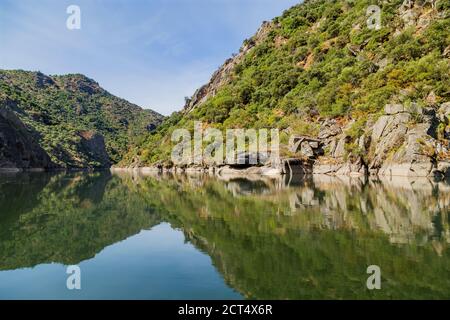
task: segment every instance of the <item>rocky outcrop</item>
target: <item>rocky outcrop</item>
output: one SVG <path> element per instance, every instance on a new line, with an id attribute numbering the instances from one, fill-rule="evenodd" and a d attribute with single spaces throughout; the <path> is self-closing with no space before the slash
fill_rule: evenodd
<path id="1" fill-rule="evenodd" d="M 289 151 L 294 152 L 300 153 L 303 157 L 308 158 L 314 158 L 318 156 L 323 154 L 322 143 L 320 139 L 313 138 L 308 136 L 296 135 L 291 135 L 289 143 Z"/>
<path id="2" fill-rule="evenodd" d="M 442 122 L 437 118 L 435 109 L 423 109 L 414 105 L 410 108 L 406 108 L 400 105 L 388 105 L 385 109 L 386 115 L 381 117 L 375 124 L 372 135 L 372 142 L 374 145 L 374 152 L 375 156 L 370 165 L 369 168 L 380 175 L 385 176 L 431 176 L 436 175 L 440 176 L 448 174 L 448 170 L 444 167 L 443 163 L 447 161 L 450 155 L 449 142 L 444 139 L 439 140 L 437 136 L 437 128 L 441 125 L 448 126 L 448 122 Z M 438 155 L 437 150 L 441 151 Z"/>
<path id="3" fill-rule="evenodd" d="M 357 158 L 355 161 L 339 162 L 334 163 L 332 162 L 327 163 L 322 160 L 316 162 L 313 167 L 313 174 L 319 174 L 336 175 L 340 176 L 344 175 L 355 176 L 360 176 L 367 175 L 367 169 L 364 162 L 361 158 Z"/>
<path id="4" fill-rule="evenodd" d="M 156 166 L 154 170 L 162 172 L 197 172 L 212 173 L 222 176 L 272 175 L 317 174 L 348 176 L 359 176 L 376 175 L 386 177 L 396 176 L 411 177 L 424 177 L 431 176 L 441 178 L 450 178 L 450 103 L 444 103 L 434 108 L 423 108 L 414 103 L 409 106 L 397 104 L 387 104 L 382 115 L 370 115 L 367 120 L 363 122 L 355 119 L 327 119 L 323 121 L 316 137 L 291 134 L 288 148 L 290 155 L 273 162 L 270 158 L 266 159 L 260 154 L 241 153 L 237 158 L 243 160 L 240 164 L 213 166 L 195 166 L 191 165 L 183 168 L 174 167 L 173 164 Z M 257 166 L 249 159 L 259 159 Z"/>
<path id="5" fill-rule="evenodd" d="M 445 102 L 438 108 L 422 108 L 414 104 L 408 107 L 398 104 L 389 104 L 385 106 L 384 114 L 374 121 L 368 121 L 362 135 L 358 137 L 352 137 L 347 133 L 354 124 L 353 120 L 341 128 L 336 121 L 330 120 L 323 122 L 319 135 L 326 151 L 326 156 L 317 158 L 313 168 L 313 173 L 337 175 L 364 175 L 369 174 L 383 176 L 437 176 L 442 177 L 450 175 L 450 155 L 449 126 L 450 104 Z"/>
<path id="6" fill-rule="evenodd" d="M 109 156 L 107 152 L 105 143 L 103 135 L 97 133 L 93 131 L 81 131 L 77 134 L 81 137 L 80 146 L 84 153 L 89 155 L 90 159 L 99 163 L 99 167 L 104 168 L 108 168 L 111 166 L 111 162 Z"/>
<path id="7" fill-rule="evenodd" d="M 168 173 L 205 174 L 215 175 L 220 178 L 259 176 L 266 176 L 270 177 L 286 175 L 294 176 L 312 174 L 312 161 L 307 159 L 291 158 L 286 158 L 273 161 L 269 158 L 264 164 L 254 165 L 247 163 L 238 164 L 206 165 L 197 165 L 191 164 L 187 166 L 176 166 L 172 164 L 157 164 L 151 167 L 143 167 L 137 166 L 129 168 L 131 170 L 138 170 L 139 172 L 154 173 Z M 115 168 L 115 170 L 122 170 L 119 168 Z"/>
<path id="8" fill-rule="evenodd" d="M 54 168 L 54 165 L 48 155 L 35 140 L 30 132 L 22 122 L 14 113 L 6 107 L 0 105 L 0 170 L 44 169 Z"/>
<path id="9" fill-rule="evenodd" d="M 264 40 L 273 26 L 273 23 L 269 22 L 264 22 L 255 35 L 251 38 L 245 41 L 243 45 L 240 49 L 239 53 L 228 59 L 218 70 L 214 72 L 209 82 L 197 90 L 191 98 L 186 100 L 186 103 L 184 107 L 184 112 L 189 113 L 199 105 L 205 102 L 209 98 L 215 96 L 218 90 L 228 83 L 231 79 L 232 74 L 235 68 L 244 58 L 250 50 Z"/>
<path id="10" fill-rule="evenodd" d="M 418 32 L 425 29 L 431 22 L 434 16 L 438 15 L 439 13 L 436 9 L 436 0 L 404 0 L 402 4 L 398 10 L 399 15 L 402 22 L 402 29 L 397 29 L 397 34 L 406 28 L 410 27 L 414 27 Z"/>

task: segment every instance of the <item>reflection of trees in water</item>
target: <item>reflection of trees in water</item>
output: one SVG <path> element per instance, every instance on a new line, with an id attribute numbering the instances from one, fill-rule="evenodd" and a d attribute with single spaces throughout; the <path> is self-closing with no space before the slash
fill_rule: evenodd
<path id="1" fill-rule="evenodd" d="M 212 257 L 213 262 L 229 284 L 249 298 L 273 298 L 277 299 L 312 298 L 447 298 L 450 291 L 450 257 L 446 238 L 434 237 L 438 229 L 429 227 L 434 225 L 433 219 L 447 214 L 448 208 L 445 191 L 446 185 L 431 184 L 430 188 L 414 185 L 393 185 L 388 183 L 315 177 L 305 181 L 297 181 L 295 187 L 289 187 L 277 180 L 267 180 L 262 192 L 249 193 L 248 180 L 245 185 L 244 192 L 240 192 L 238 178 L 221 181 L 206 177 L 201 180 L 187 176 L 178 176 L 174 179 L 146 177 L 135 175 L 135 179 L 148 196 L 160 202 L 156 207 L 164 207 L 163 219 L 183 230 L 188 240 Z M 383 277 L 383 291 L 369 292 L 365 286 L 367 266 L 372 264 L 381 265 Z M 381 208 L 390 229 L 383 228 L 382 220 L 378 217 L 377 208 Z M 448 224 L 441 223 L 441 234 L 448 233 Z M 440 204 L 440 214 L 436 214 L 431 204 Z"/>
<path id="2" fill-rule="evenodd" d="M 3 181 L 0 187 L 2 195 L 8 194 L 0 199 L 0 269 L 13 269 L 21 267 L 31 267 L 38 264 L 54 262 L 68 264 L 76 264 L 83 260 L 91 258 L 105 247 L 139 232 L 156 224 L 159 220 L 150 208 L 139 199 L 128 194 L 127 189 L 118 178 L 112 177 L 110 173 L 85 173 L 80 172 L 71 174 L 59 173 L 52 174 L 44 173 L 22 173 Z"/>
<path id="3" fill-rule="evenodd" d="M 413 241 L 425 242 L 429 240 L 435 240 L 450 243 L 449 219 L 450 197 L 450 186 L 445 183 L 436 183 L 424 178 L 411 179 L 398 177 L 395 181 L 377 181 L 360 178 L 321 176 L 317 175 L 306 179 L 298 177 L 291 178 L 285 177 L 264 178 L 248 180 L 239 176 L 224 180 L 224 184 L 234 197 L 252 197 L 259 200 L 288 205 L 283 207 L 283 215 L 295 215 L 300 214 L 305 216 L 305 227 L 311 226 L 331 229 L 352 228 L 364 228 L 372 230 L 380 230 L 389 235 L 392 243 L 405 243 Z M 191 182 L 187 177 L 185 183 Z"/>
<path id="4" fill-rule="evenodd" d="M 51 262 L 74 264 L 92 257 L 106 246 L 126 238 L 163 221 L 170 222 L 173 227 L 183 230 L 187 240 L 211 256 L 214 264 L 230 285 L 250 298 L 354 298 L 393 297 L 430 298 L 447 297 L 450 291 L 449 228 L 448 218 L 449 194 L 447 185 L 427 182 L 377 182 L 346 178 L 314 177 L 304 180 L 295 179 L 250 177 L 246 179 L 232 177 L 222 180 L 206 176 L 188 175 L 145 176 L 141 174 L 76 173 L 67 175 L 61 174 L 27 174 L 0 180 L 0 269 L 11 269 Z M 365 289 L 366 269 L 369 264 L 381 265 L 383 277 L 383 291 L 370 293 Z"/>
<path id="5" fill-rule="evenodd" d="M 37 197 L 39 193 L 47 184 L 52 176 L 48 175 L 44 175 L 36 173 L 16 174 L 18 173 L 1 173 L 0 178 L 0 237 L 10 229 L 5 227 L 12 223 L 23 213 L 33 209 L 37 205 L 39 201 Z"/>

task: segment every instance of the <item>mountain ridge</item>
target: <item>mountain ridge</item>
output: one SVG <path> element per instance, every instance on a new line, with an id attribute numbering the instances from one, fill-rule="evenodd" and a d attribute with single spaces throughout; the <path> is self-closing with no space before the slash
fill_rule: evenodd
<path id="1" fill-rule="evenodd" d="M 31 137 L 47 152 L 54 164 L 49 167 L 72 168 L 106 168 L 119 161 L 129 146 L 139 137 L 154 129 L 164 117 L 150 109 L 145 109 L 113 95 L 101 87 L 96 81 L 81 74 L 53 75 L 49 76 L 39 72 L 19 70 L 0 70 L 0 107 L 12 111 L 28 129 Z M 8 167 L 12 164 L 4 165 Z"/>

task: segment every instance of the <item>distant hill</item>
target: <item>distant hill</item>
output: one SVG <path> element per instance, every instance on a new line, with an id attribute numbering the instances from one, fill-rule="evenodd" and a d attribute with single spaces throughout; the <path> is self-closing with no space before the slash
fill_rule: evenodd
<path id="1" fill-rule="evenodd" d="M 335 137 L 324 141 L 324 156 L 331 158 L 330 163 L 342 163 L 352 159 L 376 171 L 398 150 L 402 150 L 402 143 L 408 139 L 409 122 L 420 122 L 421 115 L 415 115 L 413 111 L 403 117 L 402 132 L 396 135 L 376 137 L 387 142 L 377 146 L 369 141 L 374 124 L 389 104 L 414 105 L 443 115 L 438 126 L 440 131 L 426 129 L 432 136 L 436 151 L 443 159 L 448 158 L 448 141 L 450 129 L 446 115 L 450 98 L 450 6 L 448 1 L 393 0 L 385 1 L 351 0 L 308 0 L 285 11 L 283 15 L 263 24 L 252 38 L 245 40 L 238 53 L 224 63 L 213 75 L 209 83 L 197 90 L 181 111 L 173 114 L 140 147 L 136 147 L 124 158 L 123 165 L 146 165 L 163 162 L 170 163 L 171 144 L 170 139 L 173 130 L 180 127 L 192 129 L 194 120 L 202 121 L 207 127 L 226 128 L 280 128 L 281 142 L 287 144 L 290 135 L 295 134 L 329 138 L 330 126 Z M 375 3 L 381 10 L 381 27 L 377 30 L 367 26 L 367 8 Z M 418 162 L 400 154 L 395 161 Z M 438 159 L 434 156 L 425 161 L 436 163 Z M 437 145 L 437 138 L 445 148 Z M 298 156 L 284 152 L 285 156 Z M 337 144 L 339 152 L 335 154 Z M 410 155 L 418 153 L 412 150 Z"/>
<path id="2" fill-rule="evenodd" d="M 29 135 L 26 140 L 17 142 L 23 150 L 30 148 L 26 143 L 38 144 L 50 157 L 53 164 L 50 167 L 87 168 L 107 167 L 121 160 L 122 155 L 126 153 L 130 145 L 153 129 L 162 121 L 164 117 L 153 111 L 143 109 L 111 94 L 99 86 L 97 82 L 80 74 L 74 74 L 58 76 L 48 76 L 41 73 L 16 70 L 12 71 L 0 70 L 0 108 L 5 110 L 3 119 L 4 123 L 11 123 L 13 116 L 17 128 L 17 121 L 21 122 L 27 128 Z M 3 142 L 0 152 L 0 167 L 49 167 L 47 161 L 42 163 L 33 162 L 34 155 L 21 155 L 11 137 L 4 133 Z M 10 131 L 12 125 L 7 125 Z"/>

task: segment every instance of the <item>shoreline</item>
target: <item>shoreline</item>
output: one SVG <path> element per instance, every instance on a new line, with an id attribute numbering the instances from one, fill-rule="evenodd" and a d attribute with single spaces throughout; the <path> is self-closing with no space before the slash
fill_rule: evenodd
<path id="1" fill-rule="evenodd" d="M 297 174 L 276 174 L 266 175 L 245 170 L 231 170 L 220 173 L 202 168 L 190 168 L 174 170 L 174 168 L 167 168 L 164 170 L 157 167 L 111 167 L 113 168 L 81 169 L 64 170 L 58 169 L 43 170 L 39 168 L 20 170 L 16 168 L 0 168 L 0 181 L 2 176 L 6 179 L 15 177 L 21 174 L 40 174 L 78 173 L 89 173 L 100 172 L 121 177 L 131 176 L 135 179 L 149 177 L 153 177 L 158 179 L 185 178 L 189 179 L 195 177 L 196 179 L 200 177 L 209 178 L 230 182 L 244 179 L 250 181 L 257 182 L 274 183 L 280 188 L 284 188 L 290 186 L 291 184 L 296 185 L 313 182 L 337 184 L 336 183 L 362 188 L 365 185 L 371 185 L 380 183 L 402 188 L 418 190 L 423 188 L 431 190 L 439 185 L 439 190 L 450 190 L 450 177 L 439 178 L 427 176 L 397 176 L 375 175 L 348 175 L 315 173 Z"/>
<path id="2" fill-rule="evenodd" d="M 427 170 L 428 174 L 419 174 L 410 170 L 406 164 L 392 164 L 390 167 L 382 168 L 375 173 L 366 171 L 352 171 L 348 164 L 332 164 L 304 165 L 299 159 L 285 159 L 282 165 L 273 167 L 269 166 L 236 166 L 228 165 L 208 167 L 196 166 L 178 167 L 174 166 L 170 167 L 156 166 L 128 167 L 92 168 L 0 168 L 0 174 L 9 173 L 20 173 L 24 172 L 28 173 L 61 172 L 99 172 L 103 171 L 120 172 L 136 172 L 158 174 L 162 173 L 183 174 L 206 174 L 218 176 L 239 176 L 243 177 L 248 176 L 274 177 L 300 175 L 306 176 L 315 175 L 342 177 L 356 177 L 393 178 L 397 177 L 402 178 L 431 178 L 437 180 L 446 180 L 450 181 L 449 170 L 445 172 L 439 171 L 437 166 L 431 170 Z M 295 160 L 295 165 L 292 164 Z M 450 165 L 446 162 L 445 165 Z"/>
<path id="3" fill-rule="evenodd" d="M 415 174 L 415 171 L 410 171 L 406 165 L 398 164 L 396 167 L 380 170 L 376 174 L 347 171 L 343 171 L 346 173 L 342 173 L 332 170 L 324 170 L 324 168 L 329 168 L 333 165 L 321 165 L 310 168 L 292 169 L 289 173 L 278 167 L 252 166 L 245 168 L 234 168 L 230 166 L 214 167 L 198 167 L 194 166 L 185 168 L 175 167 L 170 167 L 166 168 L 150 166 L 138 167 L 113 167 L 109 170 L 120 172 L 127 172 L 158 173 L 188 174 L 193 173 L 211 174 L 218 176 L 236 175 L 244 177 L 249 175 L 262 177 L 302 175 L 306 176 L 317 175 L 335 177 L 348 177 L 387 178 L 428 178 L 445 181 L 446 180 L 450 181 L 450 176 L 436 170 L 432 170 L 428 175 Z"/>

